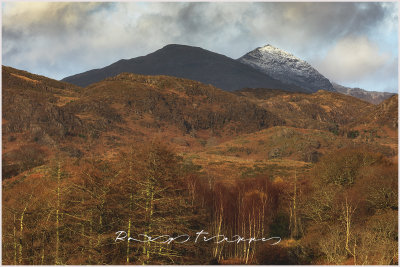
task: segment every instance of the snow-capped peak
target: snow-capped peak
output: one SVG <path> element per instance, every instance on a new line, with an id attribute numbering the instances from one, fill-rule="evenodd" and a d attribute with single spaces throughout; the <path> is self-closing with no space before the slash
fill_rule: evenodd
<path id="1" fill-rule="evenodd" d="M 315 92 L 321 89 L 331 91 L 335 91 L 329 80 L 322 75 L 308 63 L 289 53 L 273 46 L 268 44 L 262 47 L 260 47 L 250 52 L 238 59 L 241 62 L 259 70 L 276 79 L 289 84 L 294 84 L 303 88 L 311 92 Z"/>
<path id="2" fill-rule="evenodd" d="M 301 61 L 300 59 L 296 57 L 292 54 L 289 53 L 285 51 L 275 47 L 269 44 L 266 45 L 255 50 L 259 50 L 262 53 L 268 53 L 278 55 L 284 57 L 293 59 Z"/>

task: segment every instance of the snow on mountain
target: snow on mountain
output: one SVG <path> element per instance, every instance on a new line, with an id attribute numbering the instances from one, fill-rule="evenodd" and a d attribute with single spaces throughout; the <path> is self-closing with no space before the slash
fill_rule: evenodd
<path id="1" fill-rule="evenodd" d="M 293 84 L 301 87 L 310 92 L 315 92 L 319 90 L 335 91 L 335 90 L 329 80 L 322 75 L 308 63 L 298 58 L 291 54 L 267 44 L 266 46 L 257 48 L 238 59 L 241 62 L 261 71 L 266 74 L 276 79 L 288 84 Z"/>

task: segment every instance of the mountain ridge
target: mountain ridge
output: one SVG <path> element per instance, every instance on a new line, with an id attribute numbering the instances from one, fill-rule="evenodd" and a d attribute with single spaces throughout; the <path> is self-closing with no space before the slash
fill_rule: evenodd
<path id="1" fill-rule="evenodd" d="M 268 44 L 262 47 L 259 47 L 247 53 L 238 59 L 237 60 L 254 68 L 274 78 L 286 83 L 294 84 L 310 92 L 315 92 L 319 90 L 335 91 L 330 81 L 309 64 L 305 61 L 285 51 Z"/>
<path id="2" fill-rule="evenodd" d="M 285 89 L 291 91 L 305 91 L 298 86 L 285 84 L 264 74 L 263 72 L 256 71 L 251 67 L 237 61 L 226 56 L 197 47 L 182 45 L 170 44 L 150 54 L 126 60 L 125 58 L 103 68 L 91 70 L 64 78 L 63 81 L 75 84 L 81 86 L 85 86 L 125 72 L 146 75 L 165 75 L 199 81 L 206 84 L 211 84 L 226 91 L 232 91 L 246 87 L 263 87 L 277 89 Z"/>
<path id="3" fill-rule="evenodd" d="M 359 88 L 353 88 L 340 85 L 334 82 L 332 82 L 333 87 L 334 87 L 337 92 L 355 97 L 369 102 L 373 104 L 379 104 L 388 99 L 394 95 L 396 95 L 395 93 L 383 92 L 373 91 L 369 91 Z"/>

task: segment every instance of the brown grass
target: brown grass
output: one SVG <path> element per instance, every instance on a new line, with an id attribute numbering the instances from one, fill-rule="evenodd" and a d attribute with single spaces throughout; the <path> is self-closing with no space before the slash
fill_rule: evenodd
<path id="1" fill-rule="evenodd" d="M 32 83 L 37 84 L 41 82 L 37 80 L 36 80 L 20 75 L 13 73 L 10 74 L 13 75 L 13 76 L 24 80 Z"/>

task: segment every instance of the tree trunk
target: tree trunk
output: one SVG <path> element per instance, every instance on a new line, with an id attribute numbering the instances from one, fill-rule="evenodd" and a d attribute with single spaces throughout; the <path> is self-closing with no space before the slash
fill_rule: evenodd
<path id="1" fill-rule="evenodd" d="M 14 212 L 14 223 L 13 232 L 14 248 L 14 265 L 18 264 L 17 263 L 17 248 L 16 233 L 16 216 Z"/>
<path id="2" fill-rule="evenodd" d="M 21 264 L 22 264 L 23 252 L 22 237 L 23 239 L 23 219 L 29 203 L 32 197 L 32 194 L 31 194 L 29 199 L 26 204 L 22 213 L 21 212 L 20 221 L 20 228 L 19 245 L 19 259 L 18 263 Z"/>
<path id="3" fill-rule="evenodd" d="M 55 262 L 56 265 L 60 264 L 59 257 L 60 238 L 59 237 L 59 223 L 60 203 L 60 189 L 61 173 L 61 169 L 60 162 L 58 162 L 57 167 L 57 190 L 56 217 L 56 235 Z"/>
<path id="4" fill-rule="evenodd" d="M 354 260 L 354 264 L 356 265 L 356 244 L 354 244 L 353 251 L 350 250 L 349 244 L 351 235 L 350 231 L 351 223 L 351 219 L 352 213 L 356 210 L 354 209 L 352 210 L 350 205 L 348 203 L 347 198 L 346 196 L 345 203 L 345 214 L 346 232 L 346 237 L 345 248 L 348 253 L 352 256 Z"/>
<path id="5" fill-rule="evenodd" d="M 129 236 L 130 238 L 131 228 L 131 216 L 133 201 L 133 195 L 131 192 L 130 199 L 130 211 L 128 224 L 128 228 L 127 239 L 128 237 L 127 244 L 127 248 L 126 261 L 129 265 L 130 259 L 129 255 L 130 253 L 130 246 L 129 248 L 130 243 Z"/>

